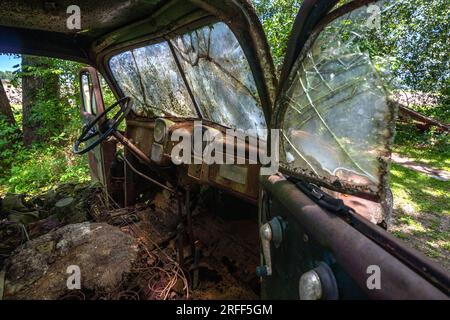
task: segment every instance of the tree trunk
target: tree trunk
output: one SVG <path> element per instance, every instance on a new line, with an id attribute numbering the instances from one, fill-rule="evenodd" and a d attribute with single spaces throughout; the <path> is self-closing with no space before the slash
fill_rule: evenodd
<path id="1" fill-rule="evenodd" d="M 6 121 L 7 120 L 9 124 L 14 125 L 15 121 L 13 113 L 5 90 L 3 84 L 0 79 L 0 114 L 6 117 Z"/>
<path id="2" fill-rule="evenodd" d="M 35 142 L 45 141 L 46 137 L 39 134 L 39 129 L 43 124 L 43 119 L 39 117 L 39 113 L 35 109 L 39 100 L 47 100 L 54 99 L 59 97 L 59 77 L 56 75 L 48 75 L 44 76 L 34 70 L 44 70 L 51 67 L 45 58 L 22 55 L 22 68 L 24 75 L 22 78 L 22 93 L 23 115 L 23 119 L 22 123 L 23 127 L 23 139 L 24 145 L 28 146 Z"/>

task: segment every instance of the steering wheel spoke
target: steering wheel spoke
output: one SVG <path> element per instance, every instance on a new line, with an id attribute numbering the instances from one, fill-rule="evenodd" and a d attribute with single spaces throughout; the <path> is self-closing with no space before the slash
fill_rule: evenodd
<path id="1" fill-rule="evenodd" d="M 100 133 L 100 132 L 98 128 L 91 128 L 93 129 L 89 130 L 88 135 L 86 136 L 82 139 L 80 139 L 80 142 L 85 142 L 101 134 Z"/>
<path id="2" fill-rule="evenodd" d="M 76 141 L 73 148 L 73 152 L 76 154 L 83 154 L 88 152 L 97 146 L 103 141 L 107 139 L 117 128 L 122 121 L 124 120 L 131 108 L 131 97 L 124 97 L 113 104 L 98 115 L 82 128 L 83 130 L 80 136 Z M 120 107 L 119 111 L 109 120 L 107 119 L 106 115 L 117 106 L 118 104 Z M 80 151 L 79 147 L 80 145 L 97 136 L 98 138 Z M 104 119 L 104 123 L 100 124 L 100 119 Z"/>

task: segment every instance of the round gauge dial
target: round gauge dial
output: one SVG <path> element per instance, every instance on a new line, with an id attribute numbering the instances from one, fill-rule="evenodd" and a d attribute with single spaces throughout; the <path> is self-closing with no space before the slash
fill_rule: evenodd
<path id="1" fill-rule="evenodd" d="M 163 120 L 165 119 L 157 119 L 155 123 L 154 134 L 154 138 L 155 142 L 160 143 L 164 142 L 165 139 L 167 134 L 167 126 L 165 121 Z"/>

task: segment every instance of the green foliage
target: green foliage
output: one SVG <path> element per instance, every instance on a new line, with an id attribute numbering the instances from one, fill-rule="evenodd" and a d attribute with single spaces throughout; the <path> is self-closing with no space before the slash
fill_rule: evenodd
<path id="1" fill-rule="evenodd" d="M 448 251 L 450 247 L 450 233 L 446 224 L 450 214 L 450 205 L 448 191 L 448 182 L 437 180 L 426 175 L 404 167 L 399 165 L 393 164 L 391 170 L 391 186 L 394 196 L 394 201 L 396 208 L 395 219 L 392 231 L 394 235 L 409 242 L 409 244 L 421 251 L 427 255 L 436 259 L 446 268 L 450 268 L 450 263 L 448 259 Z M 428 160 L 433 160 L 433 153 L 427 155 Z M 406 211 L 405 208 L 411 208 Z"/>
<path id="2" fill-rule="evenodd" d="M 100 76 L 100 81 L 103 98 L 105 107 L 106 108 L 116 102 L 116 99 L 112 91 L 104 78 Z"/>
<path id="3" fill-rule="evenodd" d="M 435 168 L 450 171 L 450 140 L 447 133 L 439 131 L 433 130 L 422 132 L 413 126 L 402 124 L 397 126 L 397 132 L 395 140 L 394 151 L 408 157 L 427 164 Z"/>
<path id="4" fill-rule="evenodd" d="M 78 116 L 70 120 L 66 125 L 63 131 L 58 135 L 51 136 L 49 140 L 46 144 L 36 144 L 29 148 L 25 148 L 22 143 L 22 134 L 19 128 L 9 125 L 4 119 L 0 118 L 0 192 L 28 193 L 33 194 L 51 187 L 59 183 L 72 182 L 77 183 L 89 180 L 89 168 L 86 157 L 72 155 L 72 147 L 75 134 L 79 128 L 81 123 Z M 16 119 L 20 119 L 20 115 Z"/>
<path id="5" fill-rule="evenodd" d="M 381 17 L 381 31 L 373 29 L 369 38 L 360 45 L 369 51 L 372 57 L 377 56 L 389 57 L 389 67 L 393 75 L 401 84 L 403 89 L 407 88 L 411 90 L 436 93 L 440 94 L 442 104 L 448 108 L 450 104 L 450 61 L 449 44 L 450 28 L 448 22 L 450 18 L 450 7 L 447 0 L 390 0 L 384 2 L 383 11 Z M 280 69 L 295 17 L 298 13 L 302 0 L 253 0 L 254 5 L 261 20 L 269 43 L 272 49 L 275 65 Z M 383 0 L 376 3 L 383 6 Z M 347 2 L 341 0 L 341 4 Z"/>
<path id="6" fill-rule="evenodd" d="M 48 146 L 36 145 L 29 149 L 23 149 L 17 153 L 8 176 L 0 180 L 3 184 L 7 185 L 8 192 L 34 194 L 47 189 L 59 183 L 74 182 L 83 182 L 89 180 L 89 167 L 85 157 L 76 157 L 71 154 L 70 146 L 63 148 L 55 146 Z"/>
<path id="7" fill-rule="evenodd" d="M 9 71 L 0 71 L 0 79 L 3 80 L 11 80 L 15 77 L 14 76 L 13 72 Z"/>
<path id="8" fill-rule="evenodd" d="M 413 246 L 428 255 L 436 259 L 446 267 L 450 267 L 448 259 L 448 249 L 450 245 L 448 229 L 445 225 L 450 214 L 449 181 L 440 181 L 424 174 L 393 163 L 391 167 L 391 188 L 393 192 L 395 205 L 397 209 L 395 215 L 395 224 L 392 230 L 394 235 L 407 241 Z M 435 130 L 431 130 L 423 132 L 416 128 L 413 124 L 397 124 L 397 134 L 395 140 L 394 151 L 399 154 L 413 159 L 419 163 L 423 163 L 435 169 L 450 171 L 450 140 L 447 133 Z M 448 118 L 448 110 L 441 106 L 414 106 L 415 110 L 442 121 Z M 407 211 L 403 208 L 413 208 Z"/>
<path id="9" fill-rule="evenodd" d="M 28 75 L 41 76 L 45 79 L 53 79 L 57 76 L 60 93 L 57 97 L 48 95 L 48 91 L 45 86 L 40 89 L 34 102 L 32 112 L 32 121 L 40 124 L 38 134 L 46 137 L 45 143 L 35 144 L 28 148 L 23 147 L 21 128 L 8 125 L 4 119 L 0 119 L 0 192 L 36 193 L 60 183 L 71 182 L 77 183 L 89 180 L 89 168 L 86 157 L 72 155 L 72 147 L 82 123 L 80 118 L 78 72 L 82 65 L 72 62 L 47 58 L 42 58 L 42 64 L 32 68 L 25 68 L 16 72 L 13 82 L 19 86 L 22 77 Z M 14 106 L 16 120 L 19 126 L 22 122 L 22 116 L 21 107 Z"/>
<path id="10" fill-rule="evenodd" d="M 8 168 L 10 164 L 14 159 L 16 155 L 19 151 L 21 147 L 21 134 L 20 130 L 17 126 L 11 125 L 7 122 L 4 116 L 0 115 L 0 178 L 5 175 Z"/>
<path id="11" fill-rule="evenodd" d="M 41 143 L 36 143 L 28 148 L 23 147 L 21 130 L 19 126 L 22 122 L 22 113 L 21 106 L 13 106 L 18 126 L 11 126 L 4 119 L 0 119 L 0 193 L 7 192 L 36 194 L 60 183 L 79 183 L 90 179 L 89 166 L 86 156 L 75 156 L 72 152 L 72 146 L 80 131 L 82 124 L 80 113 L 80 95 L 78 74 L 83 65 L 73 62 L 48 58 L 39 58 L 40 63 L 36 66 L 22 68 L 14 73 L 13 84 L 20 85 L 23 76 L 40 76 L 49 82 L 40 89 L 33 103 L 31 121 L 39 125 L 38 134 L 47 138 Z M 116 99 L 103 78 L 102 85 L 105 106 L 111 105 Z M 59 96 L 50 95 L 49 87 L 54 79 L 58 79 Z"/>
<path id="12" fill-rule="evenodd" d="M 398 153 L 414 159 L 417 161 L 425 163 L 435 168 L 450 171 L 450 141 L 448 133 L 432 127 L 428 130 L 424 131 L 419 130 L 413 123 L 397 123 L 394 151 Z M 424 115 L 435 119 L 443 123 L 450 123 L 450 110 L 447 105 L 442 103 L 436 105 L 410 106 L 416 111 Z"/>
<path id="13" fill-rule="evenodd" d="M 442 215 L 450 215 L 450 204 L 448 200 L 448 182 L 435 179 L 424 174 L 396 164 L 393 164 L 391 170 L 391 186 L 395 199 L 396 205 L 406 204 L 411 206 L 418 212 L 431 212 Z"/>
<path id="14" fill-rule="evenodd" d="M 450 111 L 449 104 L 443 103 L 435 105 L 429 104 L 431 105 L 415 106 L 409 106 L 411 107 L 416 111 L 426 116 L 430 117 L 443 123 L 450 123 Z"/>
<path id="15" fill-rule="evenodd" d="M 38 126 L 38 130 L 37 132 L 39 136 L 46 137 L 50 138 L 59 135 L 63 129 L 65 123 L 69 122 L 69 118 L 67 112 L 63 105 L 58 98 L 47 98 L 48 95 L 44 92 L 40 92 L 33 106 L 32 113 L 30 117 L 30 122 L 36 126 Z"/>
<path id="16" fill-rule="evenodd" d="M 82 65 L 78 63 L 57 59 L 39 57 L 38 64 L 31 66 L 24 66 L 15 72 L 15 77 L 14 82 L 19 82 L 25 76 L 39 77 L 45 80 L 36 97 L 33 102 L 29 124 L 34 126 L 39 127 L 37 134 L 45 140 L 60 140 L 66 138 L 68 131 L 66 127 L 72 121 L 78 121 L 79 117 L 79 85 L 77 80 L 78 72 Z M 55 87 L 58 91 L 55 96 Z M 30 59 L 38 59 L 34 57 Z"/>
<path id="17" fill-rule="evenodd" d="M 433 93 L 439 93 L 444 102 L 449 99 L 450 72 L 449 45 L 448 39 L 450 34 L 449 22 L 450 16 L 450 7 L 447 0 L 434 0 L 430 1 L 418 0 L 392 0 L 387 2 L 389 8 L 382 13 L 381 28 L 380 32 L 373 32 L 369 43 L 371 54 L 391 57 L 390 69 L 405 89 Z"/>
<path id="18" fill-rule="evenodd" d="M 254 0 L 253 3 L 262 22 L 269 44 L 270 44 L 275 65 L 279 68 L 282 64 L 286 48 L 287 42 L 289 38 L 293 24 L 303 0 Z"/>

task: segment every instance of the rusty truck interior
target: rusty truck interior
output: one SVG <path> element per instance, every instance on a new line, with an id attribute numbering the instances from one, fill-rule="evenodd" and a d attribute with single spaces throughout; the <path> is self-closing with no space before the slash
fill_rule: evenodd
<path id="1" fill-rule="evenodd" d="M 82 30 L 67 30 L 65 8 L 75 1 L 21 1 L 3 0 L 0 15 L 0 52 L 48 56 L 82 62 L 89 66 L 80 71 L 81 115 L 86 123 L 73 149 L 76 154 L 87 154 L 93 179 L 101 182 L 112 201 L 120 207 L 143 205 L 152 207 L 148 218 L 159 245 L 175 239 L 179 263 L 189 272 L 193 288 L 200 288 L 213 278 L 221 284 L 212 291 L 193 291 L 196 298 L 361 299 L 448 298 L 450 278 L 442 268 L 405 246 L 387 232 L 392 202 L 388 184 L 390 146 L 394 132 L 395 111 L 367 54 L 354 48 L 360 39 L 346 39 L 341 22 L 350 19 L 364 38 L 365 6 L 376 1 L 337 1 L 305 0 L 293 25 L 282 70 L 277 74 L 262 26 L 250 2 L 246 0 L 215 1 L 209 0 L 76 1 L 82 11 Z M 211 163 L 201 158 L 206 145 L 193 140 L 207 132 L 225 136 L 214 156 L 223 158 L 225 150 L 233 150 L 232 164 Z M 274 174 L 261 174 L 264 164 L 250 160 L 250 155 L 271 153 L 267 146 L 273 137 L 270 128 L 280 131 L 279 169 Z M 383 287 L 377 291 L 366 287 L 368 265 L 379 265 L 383 272 Z M 308 292 L 301 286 L 312 270 L 319 278 L 320 294 Z M 105 105 L 101 87 L 106 82 L 118 100 L 112 106 Z M 244 130 L 261 138 L 255 147 L 249 136 L 227 137 L 228 129 Z M 191 150 L 176 153 L 186 161 L 177 162 L 173 155 L 182 137 Z"/>

